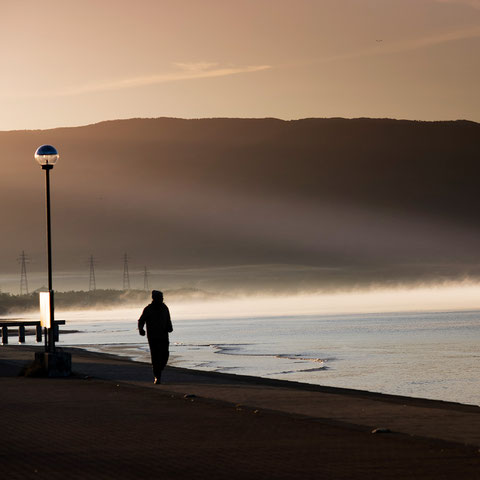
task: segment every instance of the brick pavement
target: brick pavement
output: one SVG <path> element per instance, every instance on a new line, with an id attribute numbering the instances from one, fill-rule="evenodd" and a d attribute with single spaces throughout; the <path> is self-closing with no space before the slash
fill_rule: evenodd
<path id="1" fill-rule="evenodd" d="M 394 398 L 376 399 L 368 394 L 336 393 L 287 388 L 283 383 L 268 385 L 222 375 L 209 375 L 175 369 L 166 372 L 167 385 L 152 386 L 149 366 L 119 359 L 73 351 L 73 363 L 78 376 L 66 379 L 50 379 L 15 377 L 16 372 L 32 353 L 25 346 L 0 348 L 0 467 L 6 478 L 99 478 L 230 478 L 323 478 L 327 479 L 362 478 L 480 479 L 480 457 L 478 448 L 439 440 L 433 433 L 430 438 L 413 437 L 402 433 L 372 435 L 367 420 L 354 422 L 329 416 L 339 397 L 343 398 L 343 409 L 355 411 L 358 421 L 361 411 L 372 408 L 370 402 L 398 407 Z M 459 425 L 471 417 L 479 414 L 474 408 L 431 402 L 415 401 L 405 408 L 421 410 L 428 424 L 428 412 L 435 410 Z M 295 391 L 298 410 L 291 412 Z M 196 393 L 196 397 L 184 398 L 185 393 Z M 321 417 L 313 412 L 319 409 L 323 412 Z"/>

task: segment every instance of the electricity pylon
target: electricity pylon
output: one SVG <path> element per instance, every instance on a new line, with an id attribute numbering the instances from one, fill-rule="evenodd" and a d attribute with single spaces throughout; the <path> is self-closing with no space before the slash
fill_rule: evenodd
<path id="1" fill-rule="evenodd" d="M 144 290 L 147 291 L 149 290 L 149 283 L 148 279 L 150 272 L 148 272 L 146 265 L 144 268 Z"/>
<path id="2" fill-rule="evenodd" d="M 124 262 L 123 281 L 123 290 L 129 290 L 130 288 L 130 283 L 128 265 L 128 256 L 125 252 L 124 257 Z"/>
<path id="3" fill-rule="evenodd" d="M 28 285 L 27 273 L 26 269 L 26 265 L 29 261 L 29 259 L 27 255 L 26 255 L 24 251 L 23 250 L 20 256 L 17 260 L 21 263 L 21 268 L 20 289 L 20 295 L 27 294 L 29 294 Z"/>
<path id="4" fill-rule="evenodd" d="M 96 289 L 95 269 L 94 268 L 95 263 L 93 255 L 91 255 L 89 261 L 90 268 L 89 283 L 89 291 L 95 291 Z"/>

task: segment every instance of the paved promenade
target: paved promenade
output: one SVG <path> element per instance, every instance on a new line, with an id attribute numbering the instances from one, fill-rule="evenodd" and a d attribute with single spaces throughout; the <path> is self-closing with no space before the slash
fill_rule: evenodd
<path id="1" fill-rule="evenodd" d="M 16 376 L 22 367 L 32 360 L 35 347 L 10 345 L 0 347 L 0 437 L 2 472 L 8 472 L 7 478 L 300 478 L 346 479 L 357 478 L 480 479 L 480 407 L 390 396 L 286 382 L 169 368 L 165 374 L 165 384 L 153 386 L 150 366 L 120 358 L 70 349 L 75 375 L 67 379 L 26 378 Z M 375 428 L 388 429 L 391 433 L 371 433 Z"/>

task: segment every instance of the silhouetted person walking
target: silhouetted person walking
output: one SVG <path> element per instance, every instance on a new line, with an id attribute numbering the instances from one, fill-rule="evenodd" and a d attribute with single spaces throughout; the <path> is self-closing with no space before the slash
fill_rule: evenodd
<path id="1" fill-rule="evenodd" d="M 163 301 L 163 293 L 154 289 L 152 292 L 152 302 L 144 308 L 143 312 L 138 321 L 138 327 L 140 335 L 145 336 L 145 331 L 144 329 L 145 323 L 147 328 L 147 336 L 150 349 L 155 384 L 161 384 L 161 374 L 167 363 L 169 356 L 169 333 L 173 331 L 169 310 Z"/>

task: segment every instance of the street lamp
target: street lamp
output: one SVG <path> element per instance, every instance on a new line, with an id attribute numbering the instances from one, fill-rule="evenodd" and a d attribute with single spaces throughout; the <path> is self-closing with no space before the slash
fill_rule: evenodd
<path id="1" fill-rule="evenodd" d="M 59 158 L 59 155 L 56 149 L 50 145 L 42 145 L 35 151 L 35 160 L 39 163 L 46 174 L 46 211 L 47 233 L 47 252 L 48 274 L 49 314 L 49 326 L 46 331 L 45 346 L 46 352 L 55 353 L 55 335 L 54 312 L 54 303 L 52 283 L 52 265 L 51 242 L 51 225 L 50 202 L 50 171 L 56 163 Z"/>

